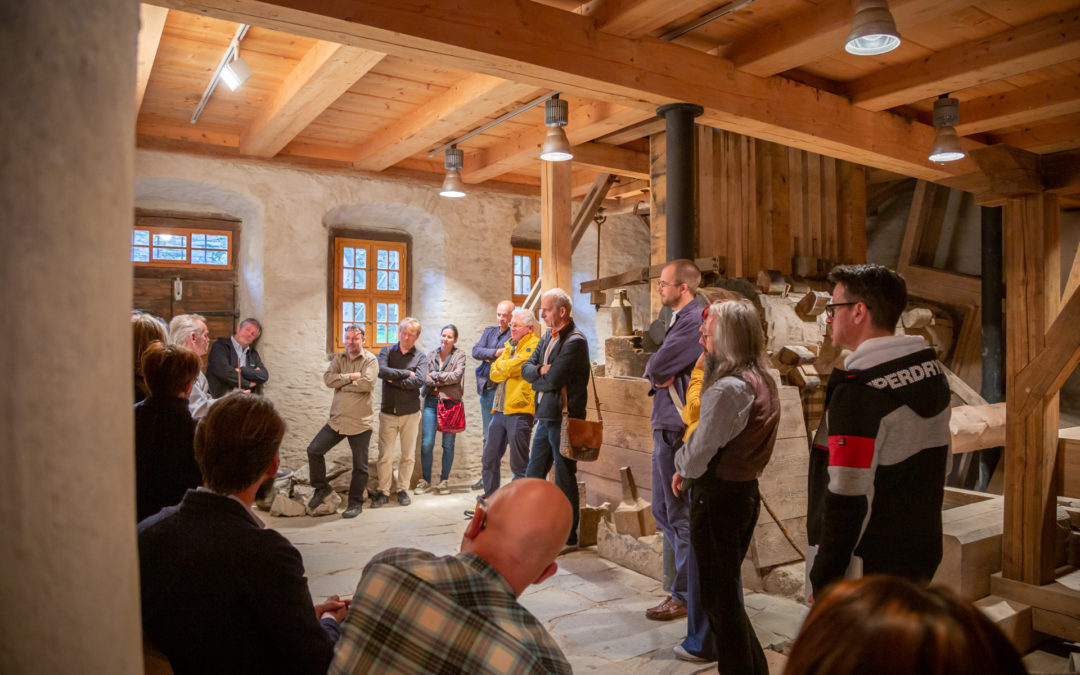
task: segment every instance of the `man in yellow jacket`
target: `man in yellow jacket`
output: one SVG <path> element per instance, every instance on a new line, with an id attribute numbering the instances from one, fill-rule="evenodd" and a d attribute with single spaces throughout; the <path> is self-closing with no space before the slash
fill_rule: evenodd
<path id="1" fill-rule="evenodd" d="M 510 339 L 506 341 L 501 355 L 491 363 L 489 379 L 497 384 L 486 441 L 482 455 L 483 496 L 491 496 L 500 485 L 500 464 L 508 444 L 510 448 L 510 466 L 515 480 L 524 477 L 529 458 L 529 451 L 534 420 L 534 395 L 531 385 L 521 377 L 522 365 L 528 361 L 539 341 L 535 333 L 535 318 L 530 310 L 518 309 L 511 314 Z"/>

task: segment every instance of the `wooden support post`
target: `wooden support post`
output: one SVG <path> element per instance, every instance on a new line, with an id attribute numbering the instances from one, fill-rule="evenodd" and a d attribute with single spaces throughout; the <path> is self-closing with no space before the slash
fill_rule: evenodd
<path id="1" fill-rule="evenodd" d="M 553 162 L 541 161 L 541 250 L 542 264 L 541 275 L 543 292 L 553 288 L 560 288 L 572 294 L 571 231 L 571 162 Z"/>
<path id="2" fill-rule="evenodd" d="M 667 260 L 666 238 L 667 222 L 667 178 L 666 133 L 657 133 L 650 137 L 650 242 L 650 265 L 664 264 Z M 655 288 L 650 288 L 650 321 L 656 319 L 661 309 L 661 304 Z"/>
<path id="3" fill-rule="evenodd" d="M 1006 505 L 1003 544 L 1003 577 L 1035 585 L 1043 585 L 1054 581 L 1055 512 L 1057 491 L 1055 466 L 1059 412 L 1057 388 L 1047 386 L 1025 391 L 1021 389 L 1018 374 L 1045 352 L 1047 332 L 1057 315 L 1059 303 L 1060 251 L 1059 207 L 1055 195 L 1035 193 L 1008 200 L 1005 209 L 1005 277 L 1007 290 L 1006 385 L 1007 414 L 1005 484 Z M 1032 399 L 1028 413 L 1021 410 Z"/>

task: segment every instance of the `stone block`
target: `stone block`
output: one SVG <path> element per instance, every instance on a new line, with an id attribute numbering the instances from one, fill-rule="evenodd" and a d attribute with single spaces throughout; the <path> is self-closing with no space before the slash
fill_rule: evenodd
<path id="1" fill-rule="evenodd" d="M 1020 653 L 1026 653 L 1035 647 L 1040 641 L 1043 636 L 1034 631 L 1032 623 L 1032 614 L 1030 606 L 994 595 L 989 595 L 974 602 L 974 606 L 978 608 L 1000 628 L 1010 640 Z"/>
<path id="2" fill-rule="evenodd" d="M 314 509 L 306 508 L 307 515 L 312 516 L 332 515 L 337 512 L 338 507 L 344 502 L 339 493 L 333 492 Z"/>
<path id="3" fill-rule="evenodd" d="M 791 564 L 778 566 L 769 571 L 762 580 L 762 584 L 764 591 L 770 594 L 790 598 L 798 602 L 803 602 L 806 596 L 805 587 L 806 572 L 805 561 Z"/>
<path id="4" fill-rule="evenodd" d="M 588 546 L 593 546 L 597 544 L 597 531 L 601 520 L 611 521 L 611 506 L 610 502 L 605 502 L 598 507 L 586 506 L 582 506 L 580 510 L 579 527 L 579 545 L 583 547 Z"/>
<path id="5" fill-rule="evenodd" d="M 657 534 L 637 538 L 627 535 L 618 534 L 613 525 L 602 519 L 598 522 L 597 537 L 597 553 L 603 558 L 640 573 L 661 582 L 663 576 L 662 553 L 662 535 Z"/>
<path id="6" fill-rule="evenodd" d="M 970 602 L 990 594 L 990 576 L 1001 570 L 1001 547 L 1003 527 L 1004 501 L 1001 497 L 947 509 L 943 514 L 943 557 L 932 582 L 948 586 Z"/>
<path id="7" fill-rule="evenodd" d="M 651 511 L 650 503 L 639 497 L 630 467 L 625 466 L 620 468 L 620 474 L 622 489 L 622 499 L 614 513 L 614 523 L 617 533 L 638 537 L 650 535 L 656 533 L 656 523 Z"/>
<path id="8" fill-rule="evenodd" d="M 270 515 L 274 516 L 289 517 L 294 517 L 306 515 L 306 505 L 297 500 L 289 497 L 283 493 L 276 493 L 270 508 Z"/>

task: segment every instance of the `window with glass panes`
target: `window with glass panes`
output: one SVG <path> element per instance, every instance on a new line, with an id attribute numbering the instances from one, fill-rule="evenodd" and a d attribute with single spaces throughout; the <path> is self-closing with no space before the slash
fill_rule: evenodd
<path id="1" fill-rule="evenodd" d="M 532 249 L 513 248 L 512 300 L 517 307 L 523 305 L 532 287 L 540 275 L 540 251 Z"/>
<path id="2" fill-rule="evenodd" d="M 137 266 L 192 267 L 219 269 L 231 269 L 232 232 L 225 230 L 201 230 L 182 228 L 166 228 L 145 227 L 132 229 L 130 260 Z"/>
<path id="3" fill-rule="evenodd" d="M 335 241 L 334 338 L 334 349 L 344 349 L 343 338 L 345 330 L 350 324 L 363 324 L 365 331 L 367 348 L 372 349 L 396 343 L 398 339 L 398 325 L 405 316 L 406 278 L 406 244 L 402 243 L 337 237 Z"/>

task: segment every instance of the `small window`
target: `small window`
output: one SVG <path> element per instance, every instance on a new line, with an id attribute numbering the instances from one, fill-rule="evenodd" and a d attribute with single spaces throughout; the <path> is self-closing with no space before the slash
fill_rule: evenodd
<path id="1" fill-rule="evenodd" d="M 344 349 L 343 338 L 346 327 L 351 324 L 362 324 L 365 328 L 367 349 L 376 349 L 396 343 L 398 339 L 398 325 L 405 316 L 406 282 L 406 243 L 390 242 L 336 237 L 335 242 L 334 269 L 334 350 Z"/>
<path id="2" fill-rule="evenodd" d="M 523 305 L 533 286 L 539 278 L 541 262 L 540 251 L 533 249 L 513 248 L 512 291 L 512 301 L 519 307 Z"/>
<path id="3" fill-rule="evenodd" d="M 224 230 L 201 230 L 182 228 L 168 228 L 146 227 L 133 229 L 132 234 L 130 259 L 137 266 L 182 267 L 192 267 L 216 269 L 231 269 L 232 232 Z"/>

